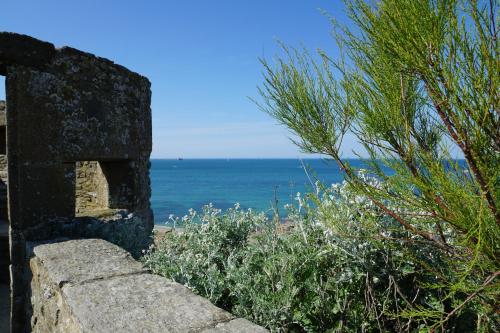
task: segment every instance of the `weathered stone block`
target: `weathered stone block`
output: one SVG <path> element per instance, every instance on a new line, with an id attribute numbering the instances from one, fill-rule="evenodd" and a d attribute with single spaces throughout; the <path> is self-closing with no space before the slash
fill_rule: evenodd
<path id="1" fill-rule="evenodd" d="M 165 332 L 180 333 L 197 332 L 207 327 L 212 327 L 219 323 L 231 320 L 233 316 L 211 304 L 208 300 L 194 294 L 185 287 L 177 283 L 169 281 L 159 276 L 148 274 L 141 274 L 94 281 L 79 285 L 67 285 L 63 287 L 63 292 L 66 297 L 68 304 L 79 321 L 89 332 Z"/>
<path id="2" fill-rule="evenodd" d="M 119 247 L 100 239 L 84 239 L 80 240 L 71 240 L 34 246 L 33 255 L 43 262 L 45 268 L 48 272 L 51 281 L 60 286 L 66 283 L 76 284 L 95 279 L 100 279 L 123 275 L 147 272 L 140 263 L 134 260 L 128 252 Z"/>
<path id="3" fill-rule="evenodd" d="M 30 286 L 30 293 L 26 296 L 30 297 L 30 302 L 31 306 L 26 309 L 26 320 L 31 325 L 27 325 L 32 333 L 63 333 L 79 333 L 84 331 L 71 312 L 71 310 L 66 303 L 62 292 L 58 284 L 53 282 L 49 274 L 50 270 L 45 267 L 43 261 L 35 257 L 30 260 L 30 269 L 32 274 L 32 278 Z"/>
<path id="4" fill-rule="evenodd" d="M 31 281 L 31 308 L 27 308 L 26 312 L 30 319 L 32 332 L 90 333 L 105 332 L 136 333 L 141 332 L 191 333 L 200 332 L 208 333 L 267 332 L 266 330 L 243 319 L 236 319 L 229 313 L 212 305 L 208 300 L 194 294 L 184 286 L 159 276 L 146 273 L 140 264 L 132 259 L 123 249 L 102 240 L 89 239 L 65 241 L 48 244 L 35 245 L 31 252 L 33 256 L 30 260 L 30 268 L 33 277 Z"/>
<path id="5" fill-rule="evenodd" d="M 17 179 L 11 179 L 10 185 L 15 182 L 22 193 L 11 197 L 16 204 L 19 210 L 14 216 L 18 218 L 11 218 L 11 227 L 18 229 L 26 229 L 41 225 L 46 222 L 62 219 L 66 222 L 75 216 L 74 166 L 62 163 L 53 164 L 40 162 L 27 162 L 17 168 L 24 177 Z M 32 240 L 49 239 L 53 236 L 58 237 L 50 233 L 35 235 L 37 238 L 27 238 Z M 46 232 L 54 231 L 52 228 Z"/>
<path id="6" fill-rule="evenodd" d="M 0 74 L 5 75 L 7 66 L 11 64 L 35 67 L 44 67 L 46 63 L 50 61 L 55 52 L 54 44 L 43 42 L 29 36 L 14 33 L 2 32 L 0 35 Z"/>

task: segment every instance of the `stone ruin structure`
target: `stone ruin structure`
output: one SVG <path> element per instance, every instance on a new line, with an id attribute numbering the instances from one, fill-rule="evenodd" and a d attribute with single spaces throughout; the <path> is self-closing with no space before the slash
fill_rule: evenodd
<path id="1" fill-rule="evenodd" d="M 149 159 L 152 143 L 151 135 L 150 82 L 145 78 L 105 59 L 67 47 L 56 49 L 52 44 L 21 35 L 9 33 L 0 33 L 0 75 L 6 76 L 6 102 L 0 103 L 0 217 L 1 221 L 2 278 L 6 275 L 5 231 L 9 228 L 12 299 L 12 331 L 20 332 L 24 330 L 27 298 L 27 253 L 30 243 L 59 238 L 98 237 L 119 245 L 135 255 L 148 246 L 153 226 L 152 212 L 150 208 Z"/>
<path id="2" fill-rule="evenodd" d="M 262 328 L 219 309 L 179 284 L 149 273 L 135 259 L 152 241 L 153 218 L 150 204 L 149 159 L 152 145 L 150 100 L 151 92 L 148 79 L 110 61 L 69 47 L 55 48 L 52 44 L 19 34 L 0 32 L 0 73 L 6 80 L 6 101 L 0 101 L 0 287 L 10 285 L 10 326 L 13 333 L 36 332 L 192 332 L 211 333 L 234 332 L 267 332 Z M 0 314 L 0 330 L 6 330 L 5 319 Z M 0 308 L 6 304 L 6 299 L 0 299 Z"/>

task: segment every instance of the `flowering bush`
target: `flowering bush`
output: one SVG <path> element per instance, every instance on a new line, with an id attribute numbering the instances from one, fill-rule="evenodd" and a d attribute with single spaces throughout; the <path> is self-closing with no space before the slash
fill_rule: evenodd
<path id="1" fill-rule="evenodd" d="M 173 219 L 182 224 L 183 229 L 166 234 L 159 244 L 144 256 L 144 261 L 154 272 L 175 280 L 234 314 L 256 322 L 275 332 L 403 332 L 424 331 L 441 320 L 449 307 L 464 300 L 463 295 L 442 299 L 447 286 L 438 285 L 439 278 L 428 274 L 430 266 L 441 274 L 451 274 L 446 259 L 431 246 L 413 242 L 411 235 L 362 196 L 355 194 L 347 182 L 323 189 L 319 183 L 315 194 L 297 195 L 297 204 L 288 206 L 287 228 L 277 219 L 270 219 L 263 213 L 242 210 L 237 206 L 224 212 L 207 205 L 199 216 L 195 211 L 181 219 Z M 481 327 L 493 327 L 495 318 L 487 314 L 475 302 L 469 302 L 448 324 L 448 329 L 463 332 L 474 331 L 477 320 L 485 324 Z M 421 320 L 408 313 L 425 307 L 435 310 L 434 322 L 429 321 L 428 316 Z"/>

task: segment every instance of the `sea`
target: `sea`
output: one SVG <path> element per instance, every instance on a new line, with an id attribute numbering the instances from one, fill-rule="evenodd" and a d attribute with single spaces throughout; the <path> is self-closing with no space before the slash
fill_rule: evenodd
<path id="1" fill-rule="evenodd" d="M 151 203 L 155 218 L 155 224 L 162 225 L 169 222 L 170 215 L 181 217 L 187 214 L 190 208 L 200 211 L 204 205 L 212 203 L 214 207 L 224 210 L 231 207 L 238 203 L 243 210 L 249 208 L 271 214 L 273 205 L 278 207 L 283 214 L 285 204 L 295 203 L 297 192 L 304 193 L 314 190 L 314 182 L 318 180 L 327 185 L 342 182 L 344 177 L 338 166 L 334 161 L 321 159 L 169 159 L 152 159 L 150 172 L 152 191 Z M 359 160 L 348 160 L 353 167 L 362 167 L 363 162 Z"/>

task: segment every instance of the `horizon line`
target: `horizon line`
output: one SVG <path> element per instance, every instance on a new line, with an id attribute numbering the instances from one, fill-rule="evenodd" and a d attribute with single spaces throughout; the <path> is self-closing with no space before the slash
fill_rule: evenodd
<path id="1" fill-rule="evenodd" d="M 229 159 L 233 160 L 238 159 L 242 160 L 247 159 L 333 159 L 330 157 L 150 157 L 150 159 L 159 160 L 191 160 L 195 159 L 200 160 L 200 159 L 209 160 L 225 160 Z M 363 159 L 365 158 L 355 157 L 347 157 L 344 159 Z"/>
<path id="2" fill-rule="evenodd" d="M 328 159 L 333 160 L 333 158 L 329 157 L 150 157 L 150 160 L 326 160 Z M 342 160 L 366 160 L 371 159 L 368 157 L 346 157 Z M 465 160 L 463 157 L 461 158 L 453 158 L 453 160 Z"/>

